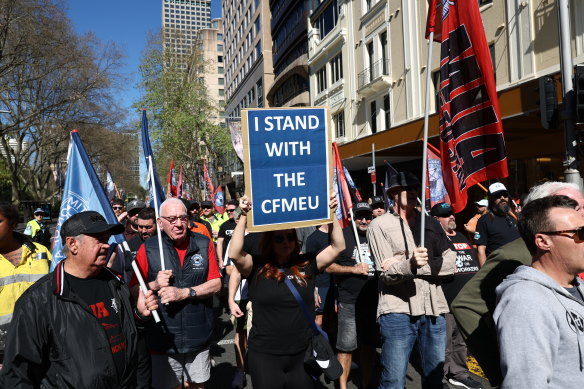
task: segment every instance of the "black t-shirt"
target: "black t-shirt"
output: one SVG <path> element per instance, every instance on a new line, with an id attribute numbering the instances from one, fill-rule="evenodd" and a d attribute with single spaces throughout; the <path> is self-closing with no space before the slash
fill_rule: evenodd
<path id="1" fill-rule="evenodd" d="M 276 355 L 292 355 L 302 352 L 308 347 L 311 331 L 309 324 L 292 293 L 284 281 L 280 282 L 265 278 L 263 274 L 258 275 L 258 271 L 267 263 L 263 257 L 254 256 L 252 271 L 249 277 L 249 297 L 253 305 L 253 311 L 252 326 L 249 339 L 249 348 L 259 352 Z M 317 268 L 314 255 L 303 254 L 298 257 L 297 264 L 308 260 L 308 265 L 304 269 L 300 269 L 306 276 L 306 286 L 301 286 L 290 274 L 289 277 L 301 296 L 307 309 L 314 320 L 314 281 Z M 289 271 L 289 265 L 282 268 L 287 274 Z"/>
<path id="2" fill-rule="evenodd" d="M 443 280 L 442 288 L 449 306 L 465 284 L 478 272 L 479 268 L 475 250 L 463 234 L 456 232 L 456 235 L 449 237 L 452 242 L 453 248 L 457 254 L 456 259 L 456 272 L 454 276 Z"/>
<path id="3" fill-rule="evenodd" d="M 72 292 L 78 296 L 87 306 L 96 318 L 103 329 L 108 340 L 113 358 L 118 374 L 123 374 L 125 367 L 126 340 L 121 327 L 120 310 L 123 309 L 121 300 L 114 298 L 103 269 L 97 277 L 81 279 L 65 273 L 66 281 Z M 88 336 L 96 336 L 89 334 L 88 332 Z"/>
<path id="4" fill-rule="evenodd" d="M 312 234 L 310 234 L 306 240 L 305 245 L 306 253 L 311 253 L 315 256 L 328 246 L 330 245 L 330 241 L 329 234 L 316 229 Z M 323 288 L 330 287 L 332 279 L 330 273 L 322 272 L 317 274 L 316 279 L 316 287 Z"/>
<path id="5" fill-rule="evenodd" d="M 491 212 L 482 216 L 477 223 L 474 239 L 474 243 L 477 245 L 482 245 L 486 246 L 486 254 L 488 255 L 495 250 L 504 245 L 519 238 L 520 236 L 514 219 L 510 215 L 500 216 Z"/>
<path id="6" fill-rule="evenodd" d="M 229 243 L 232 236 L 234 230 L 236 226 L 236 222 L 232 219 L 228 219 L 228 220 L 221 224 L 218 234 L 218 238 L 224 238 L 223 244 L 223 248 L 224 252 L 223 255 L 225 255 L 225 251 Z M 220 258 L 221 262 L 224 258 Z"/>
<path id="7" fill-rule="evenodd" d="M 355 304 L 360 293 L 363 287 L 368 280 L 373 278 L 375 274 L 375 266 L 369 251 L 367 240 L 365 235 L 358 234 L 360 243 L 358 248 L 355 241 L 355 237 L 352 226 L 343 229 L 346 247 L 337 258 L 336 263 L 342 266 L 356 266 L 358 258 L 358 249 L 360 250 L 363 261 L 369 265 L 369 275 L 341 274 L 336 274 L 335 278 L 337 282 L 338 290 L 338 301 L 347 304 Z"/>
<path id="8" fill-rule="evenodd" d="M 261 253 L 261 248 L 260 248 L 262 233 L 260 232 L 256 232 L 254 233 L 248 233 L 246 236 L 245 234 L 243 251 L 253 256 L 259 256 Z"/>

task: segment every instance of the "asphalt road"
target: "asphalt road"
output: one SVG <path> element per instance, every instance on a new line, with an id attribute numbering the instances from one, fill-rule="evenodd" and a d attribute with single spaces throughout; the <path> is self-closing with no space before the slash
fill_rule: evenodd
<path id="1" fill-rule="evenodd" d="M 218 318 L 213 340 L 210 352 L 215 362 L 215 366 L 211 371 L 211 377 L 206 386 L 207 389 L 229 389 L 235 370 L 235 356 L 233 342 L 234 331 L 230 321 L 228 313 L 223 309 L 219 307 L 218 299 L 215 299 L 215 311 Z M 421 379 L 420 375 L 410 363 L 408 370 L 406 380 L 406 389 L 421 388 Z M 349 379 L 349 388 L 357 388 L 359 373 L 358 367 L 352 370 Z M 333 382 L 326 383 L 322 376 L 316 386 L 316 388 L 336 388 Z M 483 383 L 483 388 L 487 389 L 491 388 L 487 380 L 481 378 L 473 375 L 473 377 Z M 246 388 L 252 388 L 251 380 L 248 374 Z M 458 387 L 449 384 L 443 388 L 457 389 Z"/>

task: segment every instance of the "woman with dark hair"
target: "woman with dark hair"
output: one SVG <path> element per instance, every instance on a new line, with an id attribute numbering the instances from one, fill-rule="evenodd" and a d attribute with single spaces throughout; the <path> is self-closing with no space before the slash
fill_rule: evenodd
<path id="1" fill-rule="evenodd" d="M 6 331 L 10 323 L 16 301 L 33 283 L 48 273 L 51 255 L 47 248 L 40 244 L 33 242 L 29 236 L 14 231 L 18 223 L 19 213 L 15 206 L 7 202 L 0 202 L 0 279 L 4 279 L 4 283 L 0 290 L 0 346 L 0 366 L 2 362 Z"/>
<path id="2" fill-rule="evenodd" d="M 248 363 L 254 389 L 310 388 L 314 386 L 314 381 L 304 368 L 304 356 L 312 334 L 309 324 L 302 312 L 301 308 L 284 281 L 284 277 L 288 277 L 299 293 L 305 305 L 314 317 L 314 294 L 316 274 L 330 265 L 345 247 L 342 229 L 336 220 L 329 226 L 331 244 L 319 253 L 300 254 L 300 246 L 294 229 L 279 230 L 263 232 L 261 240 L 261 255 L 253 256 L 244 251 L 244 233 L 247 221 L 247 213 L 251 208 L 251 203 L 246 195 L 240 199 L 241 216 L 232 236 L 229 252 L 229 256 L 243 277 L 249 278 L 249 298 L 252 303 L 253 311 L 252 324 L 248 342 Z M 330 200 L 329 206 L 333 211 L 338 203 L 334 196 Z"/>

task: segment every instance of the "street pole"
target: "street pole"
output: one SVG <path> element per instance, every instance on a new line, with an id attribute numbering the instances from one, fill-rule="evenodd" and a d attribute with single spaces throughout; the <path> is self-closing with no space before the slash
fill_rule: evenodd
<path id="1" fill-rule="evenodd" d="M 573 84 L 573 71 L 574 67 L 572 58 L 569 7 L 569 0 L 557 0 L 560 59 L 560 64 L 562 80 L 563 94 L 563 113 L 565 140 L 566 158 L 564 162 L 566 182 L 575 183 L 582 189 L 583 188 L 582 179 L 578 170 L 579 160 L 576 148 L 577 136 L 575 126 L 575 98 Z"/>
<path id="2" fill-rule="evenodd" d="M 376 166 L 375 159 L 375 143 L 372 143 L 372 165 L 374 168 L 374 170 Z M 373 196 L 376 196 L 376 183 L 372 183 L 373 187 Z M 374 174 L 376 173 L 371 173 Z"/>

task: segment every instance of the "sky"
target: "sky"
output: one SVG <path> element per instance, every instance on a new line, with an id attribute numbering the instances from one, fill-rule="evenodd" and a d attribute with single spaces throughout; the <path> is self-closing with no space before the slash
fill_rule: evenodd
<path id="1" fill-rule="evenodd" d="M 158 31 L 161 27 L 162 0 L 68 0 L 68 15 L 72 22 L 76 32 L 80 33 L 93 32 L 102 42 L 115 42 L 125 54 L 125 66 L 120 70 L 130 80 L 120 95 L 120 106 L 129 107 L 139 99 L 140 92 L 137 86 L 139 82 L 139 66 L 148 33 Z M 211 0 L 212 4 L 211 18 L 221 17 L 221 0 Z"/>

